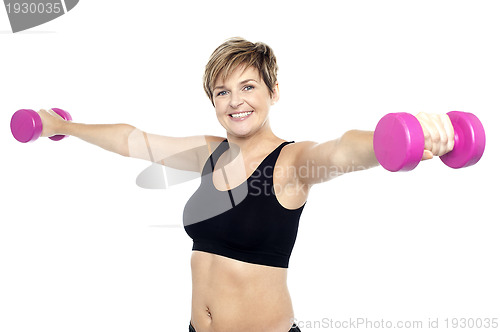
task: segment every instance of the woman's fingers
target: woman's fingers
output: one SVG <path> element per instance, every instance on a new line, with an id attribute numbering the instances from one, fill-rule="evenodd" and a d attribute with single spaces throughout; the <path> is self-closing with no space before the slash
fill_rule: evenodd
<path id="1" fill-rule="evenodd" d="M 446 133 L 448 138 L 448 142 L 447 146 L 446 151 L 444 154 L 449 152 L 453 150 L 454 146 L 454 143 L 455 135 L 453 126 L 449 117 L 447 114 L 442 114 L 441 116 L 440 114 L 443 124 L 444 124 Z"/>
<path id="2" fill-rule="evenodd" d="M 52 136 L 56 134 L 55 131 L 56 125 L 58 120 L 64 120 L 62 117 L 51 109 L 47 110 L 42 109 L 37 113 L 39 114 L 42 121 L 42 131 L 41 136 L 44 137 L 48 137 Z"/>
<path id="3" fill-rule="evenodd" d="M 420 123 L 424 134 L 425 142 L 425 148 L 423 160 L 429 159 L 433 156 L 440 156 L 445 154 L 452 150 L 454 145 L 454 132 L 453 127 L 449 118 L 445 113 L 441 115 L 425 113 L 422 112 L 416 115 L 416 116 Z"/>
<path id="4" fill-rule="evenodd" d="M 439 156 L 443 155 L 446 151 L 446 148 L 448 144 L 448 140 L 446 131 L 442 122 L 442 120 L 439 115 L 435 114 L 431 114 L 429 117 L 435 134 L 432 138 L 432 148 L 431 150 L 434 155 Z"/>
<path id="5" fill-rule="evenodd" d="M 424 150 L 423 157 L 422 155 L 422 160 L 426 160 L 431 159 L 433 158 L 433 154 L 432 152 L 428 150 Z"/>

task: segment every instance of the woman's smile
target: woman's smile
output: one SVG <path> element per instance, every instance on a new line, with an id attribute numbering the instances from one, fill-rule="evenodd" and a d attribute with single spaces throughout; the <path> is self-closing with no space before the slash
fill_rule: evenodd
<path id="1" fill-rule="evenodd" d="M 243 121 L 250 117 L 253 113 L 255 111 L 244 111 L 242 112 L 235 112 L 228 115 L 231 120 L 234 121 Z"/>

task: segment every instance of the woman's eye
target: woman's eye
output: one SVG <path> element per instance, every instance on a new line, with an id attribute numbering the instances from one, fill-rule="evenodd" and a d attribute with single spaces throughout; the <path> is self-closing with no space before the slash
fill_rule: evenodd
<path id="1" fill-rule="evenodd" d="M 254 89 L 254 86 L 248 85 L 243 87 L 243 91 L 250 91 Z M 219 92 L 215 95 L 218 96 L 224 96 L 228 94 L 228 91 L 226 90 L 224 90 Z"/>

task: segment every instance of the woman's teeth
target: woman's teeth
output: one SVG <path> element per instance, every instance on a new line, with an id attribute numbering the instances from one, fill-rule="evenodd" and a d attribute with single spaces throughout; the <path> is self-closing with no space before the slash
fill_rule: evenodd
<path id="1" fill-rule="evenodd" d="M 253 112 L 251 111 L 247 112 L 245 112 L 230 114 L 231 117 L 235 118 L 239 118 L 247 116 L 251 114 Z"/>

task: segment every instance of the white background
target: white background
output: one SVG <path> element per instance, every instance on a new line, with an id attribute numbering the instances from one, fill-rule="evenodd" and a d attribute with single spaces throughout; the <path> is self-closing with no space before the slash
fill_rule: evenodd
<path id="1" fill-rule="evenodd" d="M 425 328 L 429 318 L 438 320 L 443 329 L 445 318 L 500 318 L 499 220 L 498 132 L 500 105 L 500 4 L 496 1 L 119 1 L 82 1 L 65 16 L 24 32 L 12 34 L 4 7 L 0 7 L 0 140 L 1 144 L 0 279 L 0 331 L 187 331 L 190 315 L 191 288 L 190 269 L 191 240 L 181 227 L 184 204 L 198 184 L 196 180 L 164 190 L 146 190 L 135 186 L 135 178 L 149 163 L 117 156 L 72 137 L 56 143 L 45 138 L 25 145 L 14 140 L 9 129 L 10 116 L 18 109 L 59 107 L 70 111 L 76 123 L 128 123 L 146 131 L 173 136 L 202 134 L 225 135 L 202 88 L 202 71 L 212 51 L 227 38 L 237 36 L 270 44 L 278 57 L 281 100 L 272 110 L 271 121 L 275 133 L 283 139 L 324 141 L 336 138 L 349 129 L 373 130 L 379 118 L 389 112 L 446 112 L 454 110 L 473 112 L 481 119 L 487 134 L 487 147 L 481 162 L 471 168 L 452 170 L 436 159 L 424 162 L 413 172 L 392 174 L 380 168 L 350 174 L 314 188 L 303 213 L 297 241 L 290 262 L 288 282 L 297 320 L 301 324 L 326 318 L 338 321 L 366 318 L 375 321 L 422 320 Z M 302 331 L 334 330 L 323 326 Z"/>

